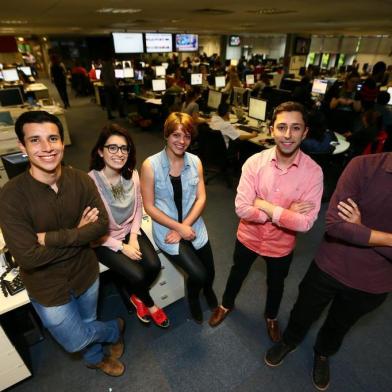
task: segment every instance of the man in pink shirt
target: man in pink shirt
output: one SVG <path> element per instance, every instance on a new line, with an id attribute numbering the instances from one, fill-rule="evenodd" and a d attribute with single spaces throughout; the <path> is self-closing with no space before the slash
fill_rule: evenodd
<path id="1" fill-rule="evenodd" d="M 271 130 L 276 146 L 253 155 L 244 164 L 235 202 L 236 213 L 241 218 L 237 233 L 237 238 L 233 257 L 234 261 L 227 283 L 222 304 L 214 312 L 209 321 L 210 326 L 214 327 L 220 324 L 233 308 L 236 296 L 253 263 L 259 255 L 266 260 L 267 274 L 267 295 L 264 313 L 269 337 L 275 342 L 281 339 L 277 318 L 284 287 L 284 281 L 288 273 L 293 256 L 297 232 L 306 232 L 311 228 L 318 215 L 323 188 L 323 176 L 321 168 L 310 158 L 300 151 L 300 145 L 308 132 L 306 111 L 300 103 L 286 102 L 276 108 L 273 115 Z"/>

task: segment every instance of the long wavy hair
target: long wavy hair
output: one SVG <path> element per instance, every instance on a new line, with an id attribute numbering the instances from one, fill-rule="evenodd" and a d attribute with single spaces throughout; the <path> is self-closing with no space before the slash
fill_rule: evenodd
<path id="1" fill-rule="evenodd" d="M 121 174 L 124 179 L 129 179 L 132 177 L 132 173 L 136 165 L 136 152 L 134 144 L 132 139 L 127 130 L 114 122 L 103 127 L 101 132 L 96 143 L 91 152 L 89 170 L 95 170 L 100 171 L 105 167 L 105 163 L 103 159 L 99 154 L 99 150 L 102 151 L 107 141 L 111 136 L 115 135 L 124 137 L 129 147 L 129 151 L 127 160 L 125 164 L 121 170 Z"/>

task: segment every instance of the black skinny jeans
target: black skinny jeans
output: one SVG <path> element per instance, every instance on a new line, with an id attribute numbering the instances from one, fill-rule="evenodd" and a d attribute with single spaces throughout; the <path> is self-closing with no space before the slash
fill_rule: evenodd
<path id="1" fill-rule="evenodd" d="M 173 263 L 185 271 L 188 276 L 187 285 L 188 301 L 190 302 L 199 300 L 198 299 L 200 291 L 203 287 L 205 293 L 206 292 L 212 291 L 212 287 L 215 275 L 213 255 L 209 241 L 200 249 L 195 249 L 190 241 L 181 240 L 179 244 L 179 255 L 170 255 L 164 252 L 168 259 Z"/>
<path id="2" fill-rule="evenodd" d="M 273 319 L 277 317 L 284 289 L 284 281 L 288 274 L 293 256 L 293 252 L 288 255 L 281 257 L 271 257 L 263 256 L 266 262 L 267 276 L 267 292 L 264 315 L 268 318 Z M 255 260 L 260 255 L 245 247 L 237 238 L 233 258 L 234 262 L 232 266 L 223 297 L 222 305 L 226 308 L 231 309 L 234 307 L 235 300 L 241 288 L 242 284 Z"/>
<path id="3" fill-rule="evenodd" d="M 346 334 L 355 323 L 364 315 L 375 309 L 383 303 L 387 297 L 387 293 L 379 294 L 373 294 L 354 289 L 344 285 L 323 271 L 313 262 L 309 268 L 299 287 L 299 294 L 296 302 L 291 312 L 288 325 L 283 335 L 283 339 L 287 344 L 298 345 L 304 338 L 313 322 L 317 320 L 327 305 L 332 302 L 325 321 L 318 333 L 314 349 L 319 355 L 328 356 L 335 354 L 339 349 Z"/>
<path id="4" fill-rule="evenodd" d="M 129 294 L 134 294 L 148 307 L 154 306 L 154 302 L 149 293 L 150 287 L 157 277 L 161 269 L 161 264 L 158 256 L 153 246 L 144 232 L 141 229 L 141 235 L 138 236 L 139 247 L 142 254 L 142 260 L 132 260 L 122 253 L 113 251 L 107 247 L 102 246 L 94 249 L 99 261 L 114 271 L 127 283 L 126 287 Z M 129 234 L 125 239 L 126 243 L 129 239 Z"/>

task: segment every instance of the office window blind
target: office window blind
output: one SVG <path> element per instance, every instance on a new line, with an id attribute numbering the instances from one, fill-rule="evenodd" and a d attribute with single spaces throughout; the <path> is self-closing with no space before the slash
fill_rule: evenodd
<path id="1" fill-rule="evenodd" d="M 323 41 L 323 45 L 322 52 L 327 53 L 339 53 L 339 48 L 340 38 L 338 37 L 325 37 Z"/>
<path id="2" fill-rule="evenodd" d="M 362 37 L 360 43 L 358 53 L 365 54 L 375 54 L 379 53 L 379 47 L 381 38 L 379 37 Z"/>
<path id="3" fill-rule="evenodd" d="M 318 53 L 322 52 L 323 46 L 323 42 L 324 38 L 322 37 L 315 37 L 313 35 L 311 39 L 310 52 L 313 52 Z"/>
<path id="4" fill-rule="evenodd" d="M 342 37 L 342 40 L 340 49 L 340 53 L 350 54 L 355 53 L 356 53 L 356 50 L 358 43 L 359 38 L 357 37 Z"/>

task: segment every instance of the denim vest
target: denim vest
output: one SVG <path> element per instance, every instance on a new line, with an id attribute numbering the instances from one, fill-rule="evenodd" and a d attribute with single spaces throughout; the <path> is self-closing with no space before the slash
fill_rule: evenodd
<path id="1" fill-rule="evenodd" d="M 169 174 L 170 168 L 170 164 L 165 149 L 160 152 L 150 157 L 149 160 L 152 166 L 154 174 L 154 180 L 155 206 L 171 218 L 178 221 L 178 212 L 174 200 L 174 193 Z M 182 193 L 182 201 L 183 219 L 188 215 L 196 199 L 197 188 L 199 180 L 197 168 L 198 166 L 199 158 L 193 154 L 185 153 L 184 158 L 184 166 L 181 173 Z M 179 244 L 169 244 L 165 243 L 165 238 L 170 229 L 152 220 L 152 230 L 154 241 L 159 248 L 170 255 L 178 255 L 179 251 Z M 199 249 L 207 243 L 208 239 L 207 231 L 203 220 L 201 216 L 193 223 L 192 227 L 196 234 L 196 238 L 192 242 L 195 249 Z"/>

